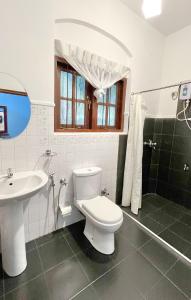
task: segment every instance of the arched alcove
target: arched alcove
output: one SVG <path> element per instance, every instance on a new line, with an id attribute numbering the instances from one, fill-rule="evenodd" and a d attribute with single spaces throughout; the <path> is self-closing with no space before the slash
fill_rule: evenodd
<path id="1" fill-rule="evenodd" d="M 99 55 L 107 58 L 113 61 L 115 61 L 121 64 L 130 65 L 130 60 L 131 62 L 132 55 L 130 51 L 123 42 L 113 35 L 101 28 L 88 22 L 76 19 L 68 18 L 59 19 L 55 20 L 55 38 L 63 41 L 69 43 L 79 46 Z"/>

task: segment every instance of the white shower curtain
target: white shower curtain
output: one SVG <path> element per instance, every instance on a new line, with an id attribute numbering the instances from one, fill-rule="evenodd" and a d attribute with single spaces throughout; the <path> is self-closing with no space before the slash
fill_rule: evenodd
<path id="1" fill-rule="evenodd" d="M 131 210 L 134 214 L 138 214 L 138 209 L 141 208 L 142 200 L 142 167 L 143 145 L 143 134 L 144 122 L 146 115 L 146 106 L 143 99 L 141 95 L 136 95 L 131 98 L 130 111 L 129 124 L 129 128 L 127 144 L 126 158 L 124 176 L 123 191 L 122 202 L 122 206 L 131 206 Z"/>

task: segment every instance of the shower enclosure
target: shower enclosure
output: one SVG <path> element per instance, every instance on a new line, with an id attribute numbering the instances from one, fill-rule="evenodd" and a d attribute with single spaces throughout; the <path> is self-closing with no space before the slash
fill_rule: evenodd
<path id="1" fill-rule="evenodd" d="M 142 198 L 142 207 L 139 211 L 138 216 L 132 214 L 130 208 L 123 209 L 140 223 L 146 227 L 191 261 L 191 131 L 187 126 L 185 121 L 179 122 L 175 116 L 174 118 L 146 118 L 144 126 L 144 132 L 142 186 L 143 197 Z M 183 103 L 178 100 L 178 105 L 177 112 L 181 111 Z M 187 113 L 190 118 L 191 112 L 188 108 Z"/>

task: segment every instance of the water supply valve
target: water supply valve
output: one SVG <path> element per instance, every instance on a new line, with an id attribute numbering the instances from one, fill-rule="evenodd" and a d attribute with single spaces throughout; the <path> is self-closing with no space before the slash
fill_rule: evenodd
<path id="1" fill-rule="evenodd" d="M 105 197 L 109 196 L 109 193 L 105 187 L 101 192 L 101 196 L 107 196 Z"/>

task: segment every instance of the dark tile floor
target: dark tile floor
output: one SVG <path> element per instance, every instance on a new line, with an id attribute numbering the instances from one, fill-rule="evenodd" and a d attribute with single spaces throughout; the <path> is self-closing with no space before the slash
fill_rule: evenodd
<path id="1" fill-rule="evenodd" d="M 124 208 L 122 209 L 149 229 L 190 259 L 191 259 L 191 210 L 188 209 L 171 201 L 160 196 L 155 194 L 148 194 L 143 196 L 143 200 L 142 207 L 137 216 L 131 213 L 130 208 Z"/>
<path id="2" fill-rule="evenodd" d="M 156 241 L 136 224 L 130 217 L 124 214 L 124 221 L 122 226 L 116 234 L 116 248 L 114 254 L 107 256 L 101 254 L 94 250 L 83 234 L 84 221 L 80 222 L 61 230 L 38 239 L 27 244 L 27 250 L 28 266 L 24 273 L 17 277 L 13 278 L 9 277 L 1 271 L 0 284 L 0 300 L 63 300 L 67 299 L 84 300 L 160 300 L 185 300 L 191 297 L 191 267 Z"/>

